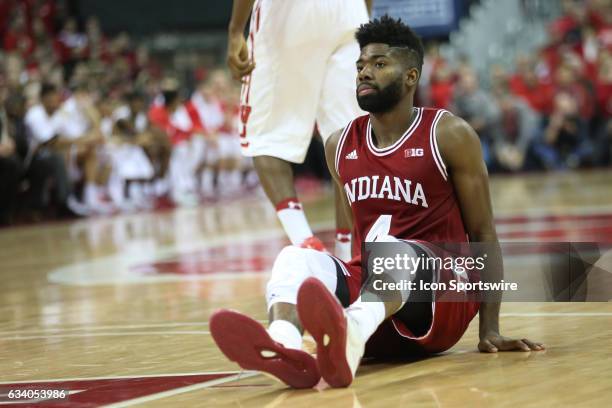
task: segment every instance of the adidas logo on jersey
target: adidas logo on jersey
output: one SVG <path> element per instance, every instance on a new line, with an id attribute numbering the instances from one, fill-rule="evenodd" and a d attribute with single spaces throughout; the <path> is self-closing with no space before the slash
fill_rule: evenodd
<path id="1" fill-rule="evenodd" d="M 353 150 L 353 151 L 346 155 L 345 158 L 349 160 L 354 160 L 358 159 L 358 156 L 356 150 Z"/>
<path id="2" fill-rule="evenodd" d="M 405 158 L 416 157 L 423 157 L 424 155 L 424 149 L 420 148 L 409 148 L 404 150 L 404 156 Z"/>

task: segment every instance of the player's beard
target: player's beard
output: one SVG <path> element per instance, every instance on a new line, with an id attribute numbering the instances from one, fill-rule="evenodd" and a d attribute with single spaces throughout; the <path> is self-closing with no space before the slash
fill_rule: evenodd
<path id="1" fill-rule="evenodd" d="M 357 94 L 357 100 L 359 105 L 362 110 L 372 113 L 384 113 L 393 109 L 399 102 L 402 96 L 401 94 L 402 88 L 402 82 L 401 77 L 399 77 L 381 90 L 377 88 L 376 92 L 361 96 Z"/>

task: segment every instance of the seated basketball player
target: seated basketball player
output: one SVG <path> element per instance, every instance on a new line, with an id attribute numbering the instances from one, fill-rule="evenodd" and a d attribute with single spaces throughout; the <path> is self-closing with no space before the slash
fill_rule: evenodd
<path id="1" fill-rule="evenodd" d="M 361 50 L 357 65 L 357 99 L 361 108 L 370 114 L 355 119 L 329 139 L 326 145 L 328 165 L 336 181 L 346 193 L 344 205 L 352 215 L 356 249 L 365 241 L 387 241 L 408 240 L 404 246 L 410 255 L 419 256 L 425 246 L 420 242 L 487 242 L 498 248 L 488 188 L 488 177 L 478 137 L 465 121 L 443 110 L 413 107 L 413 97 L 421 73 L 423 49 L 420 39 L 402 22 L 386 16 L 361 26 L 356 34 Z M 359 254 L 347 264 L 325 253 L 293 246 L 284 248 L 276 259 L 267 289 L 267 301 L 271 324 L 267 330 L 255 320 L 233 311 L 220 310 L 211 319 L 210 326 L 214 340 L 227 357 L 245 368 L 270 373 L 294 388 L 312 387 L 322 378 L 333 387 L 347 386 L 352 382 L 361 358 L 365 355 L 405 355 L 407 350 L 434 354 L 449 349 L 460 339 L 477 312 L 480 320 L 478 349 L 483 352 L 544 350 L 542 343 L 503 337 L 499 329 L 499 302 L 476 303 L 469 301 L 422 303 L 408 302 L 410 293 L 401 293 L 389 302 L 365 302 L 361 298 L 365 280 L 361 273 Z M 302 333 L 305 328 L 317 342 L 316 358 L 302 350 Z M 490 263 L 492 279 L 501 279 L 502 267 L 500 257 L 493 256 L 500 261 Z"/>

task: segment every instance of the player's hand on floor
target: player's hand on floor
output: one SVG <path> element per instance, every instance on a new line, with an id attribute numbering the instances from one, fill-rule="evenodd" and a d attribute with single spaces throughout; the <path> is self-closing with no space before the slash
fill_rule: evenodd
<path id="1" fill-rule="evenodd" d="M 481 339 L 478 345 L 479 352 L 491 353 L 495 353 L 499 351 L 540 351 L 545 350 L 544 344 L 538 342 L 534 342 L 528 339 L 516 339 L 510 338 L 497 334 L 491 334 L 481 338 Z"/>
<path id="2" fill-rule="evenodd" d="M 227 64 L 234 78 L 240 80 L 251 73 L 255 66 L 254 61 L 249 58 L 248 47 L 245 38 L 242 34 L 231 34 L 228 39 L 228 45 Z"/>

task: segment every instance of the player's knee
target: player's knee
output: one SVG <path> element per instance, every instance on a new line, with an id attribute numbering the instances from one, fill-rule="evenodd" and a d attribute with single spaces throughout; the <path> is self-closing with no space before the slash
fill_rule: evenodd
<path id="1" fill-rule="evenodd" d="M 291 303 L 295 303 L 297 296 L 297 292 L 300 286 L 306 279 L 312 275 L 310 265 L 310 260 L 309 256 L 314 250 L 292 246 L 288 246 L 282 249 L 274 263 L 266 291 L 268 303 L 280 301 Z"/>
<path id="2" fill-rule="evenodd" d="M 272 268 L 272 272 L 270 282 L 277 281 L 287 281 L 300 280 L 300 283 L 308 277 L 310 276 L 309 269 L 309 262 L 308 255 L 311 250 L 294 246 L 287 246 L 281 250 L 274 263 Z"/>

